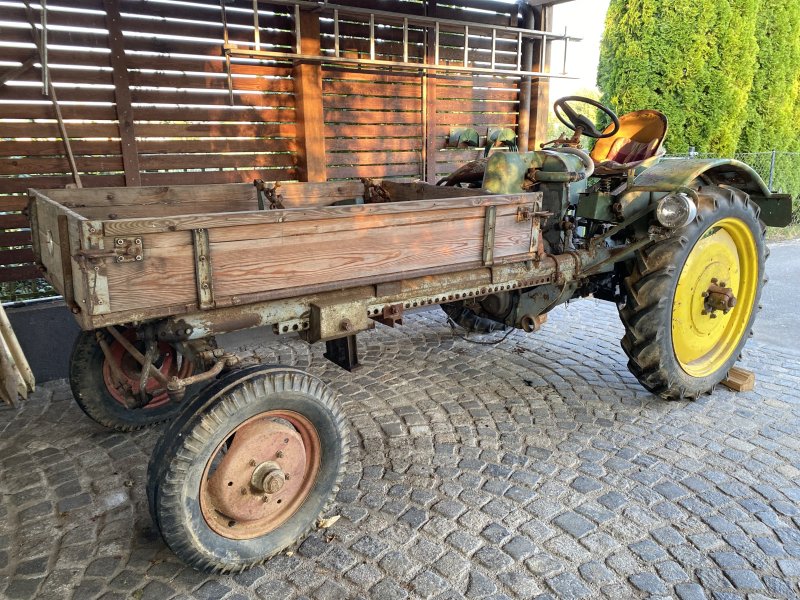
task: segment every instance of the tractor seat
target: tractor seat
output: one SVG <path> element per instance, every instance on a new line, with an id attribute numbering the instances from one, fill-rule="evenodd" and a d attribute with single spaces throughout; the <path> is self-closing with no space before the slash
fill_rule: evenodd
<path id="1" fill-rule="evenodd" d="M 614 136 L 598 140 L 591 154 L 592 159 L 595 163 L 595 176 L 622 174 L 640 165 L 653 158 L 662 156 L 664 152 L 662 147 L 668 128 L 666 116 L 656 110 L 643 110 L 626 114 L 620 117 L 620 129 Z M 613 127 L 612 123 L 605 131 L 610 131 Z"/>

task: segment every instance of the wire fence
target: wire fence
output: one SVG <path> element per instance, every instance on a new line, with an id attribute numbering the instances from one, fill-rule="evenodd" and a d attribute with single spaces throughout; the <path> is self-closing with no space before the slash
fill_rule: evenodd
<path id="1" fill-rule="evenodd" d="M 764 152 L 736 153 L 731 157 L 752 167 L 763 179 L 772 191 L 791 195 L 793 199 L 793 223 L 800 223 L 800 152 L 768 151 Z M 688 154 L 676 155 L 670 155 L 666 158 L 719 158 L 719 155 L 706 153 L 698 153 L 691 150 Z"/>

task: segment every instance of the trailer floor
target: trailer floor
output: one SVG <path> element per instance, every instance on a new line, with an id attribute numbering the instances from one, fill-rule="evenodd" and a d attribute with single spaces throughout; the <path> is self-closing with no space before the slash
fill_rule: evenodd
<path id="1" fill-rule="evenodd" d="M 339 390 L 352 430 L 351 464 L 333 511 L 343 517 L 329 530 L 315 532 L 291 553 L 237 576 L 210 577 L 184 567 L 165 547 L 151 523 L 144 493 L 146 464 L 160 429 L 122 435 L 101 429 L 79 411 L 64 380 L 42 386 L 21 410 L 0 409 L 0 598 L 265 598 L 594 598 L 797 598 L 800 586 L 800 352 L 753 339 L 742 364 L 757 373 L 756 390 L 741 395 L 724 389 L 694 402 L 664 402 L 645 392 L 628 372 L 618 341 L 622 330 L 612 305 L 587 299 L 556 310 L 541 332 L 529 336 L 516 331 L 495 348 L 473 344 L 454 335 L 439 310 L 410 315 L 401 329 L 380 328 L 359 337 L 362 367 L 352 375 L 325 363 L 320 348 L 282 339 L 267 344 L 252 332 L 231 337 L 225 343 L 254 358 L 307 367 Z"/>

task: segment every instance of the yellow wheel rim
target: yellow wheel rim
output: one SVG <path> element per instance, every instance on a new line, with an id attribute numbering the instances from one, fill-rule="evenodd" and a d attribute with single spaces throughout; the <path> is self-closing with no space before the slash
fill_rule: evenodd
<path id="1" fill-rule="evenodd" d="M 758 251 L 754 236 L 745 222 L 735 218 L 727 218 L 716 223 L 705 232 L 692 249 L 681 271 L 674 297 L 672 313 L 672 338 L 675 355 L 682 369 L 692 377 L 704 377 L 714 373 L 724 366 L 747 331 L 758 288 Z M 712 283 L 712 279 L 732 290 L 736 298 L 736 306 L 725 314 L 720 310 L 708 313 L 703 294 Z"/>

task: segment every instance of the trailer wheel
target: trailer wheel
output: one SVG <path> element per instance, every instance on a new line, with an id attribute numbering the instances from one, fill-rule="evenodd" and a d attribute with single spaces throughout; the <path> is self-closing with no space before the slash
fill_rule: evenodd
<path id="1" fill-rule="evenodd" d="M 639 252 L 624 283 L 627 300 L 619 312 L 626 331 L 621 343 L 629 359 L 628 367 L 646 389 L 667 399 L 695 398 L 712 390 L 723 379 L 737 360 L 748 338 L 759 307 L 759 300 L 765 278 L 765 263 L 768 253 L 764 240 L 766 228 L 759 219 L 759 208 L 739 189 L 708 186 L 699 191 L 698 216 L 693 222 L 670 237 L 652 244 Z"/>
<path id="2" fill-rule="evenodd" d="M 127 392 L 116 384 L 107 360 L 98 343 L 95 330 L 80 333 L 74 345 L 70 360 L 70 384 L 74 398 L 84 413 L 101 425 L 120 431 L 131 431 L 173 418 L 180 409 L 180 404 L 172 401 L 157 379 L 150 377 L 145 384 L 146 400 L 143 406 L 134 409 L 129 406 L 129 397 L 139 398 L 141 367 L 116 340 L 104 331 L 99 332 L 107 342 L 112 355 L 123 376 Z M 158 357 L 154 364 L 166 376 L 186 377 L 192 374 L 195 365 L 183 357 L 173 345 L 161 341 L 158 345 Z M 128 340 L 135 344 L 135 328 L 130 328 L 120 331 Z M 198 388 L 187 390 L 188 395 Z"/>
<path id="3" fill-rule="evenodd" d="M 152 518 L 167 545 L 187 564 L 208 572 L 242 571 L 271 557 L 307 535 L 338 490 L 348 451 L 345 421 L 332 391 L 320 380 L 294 368 L 258 366 L 235 372 L 197 394 L 165 432 L 149 463 L 147 492 Z"/>

